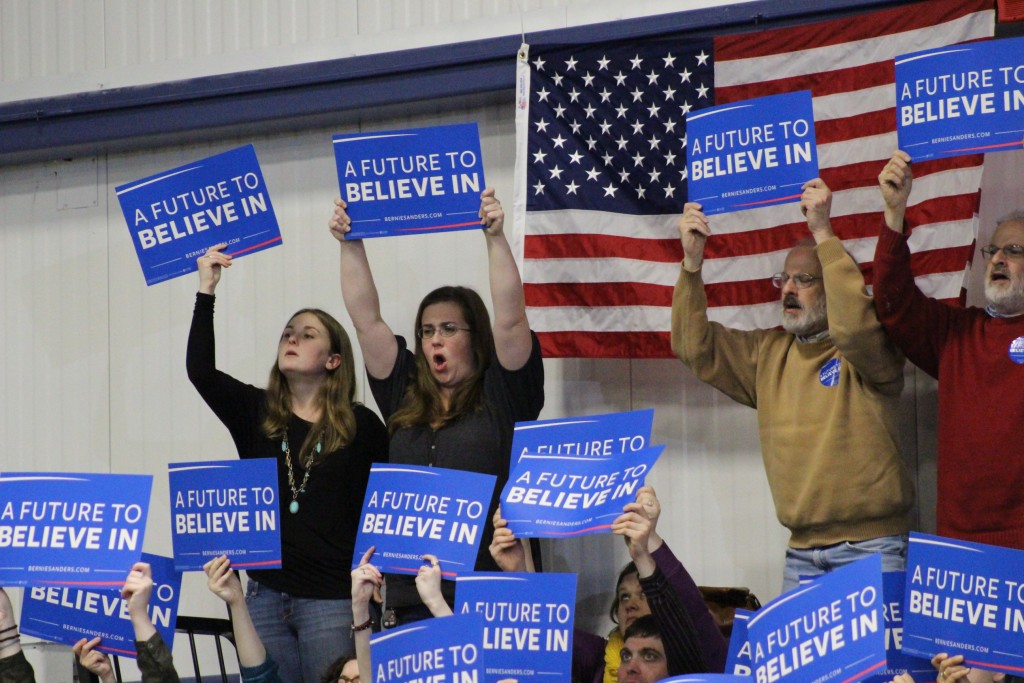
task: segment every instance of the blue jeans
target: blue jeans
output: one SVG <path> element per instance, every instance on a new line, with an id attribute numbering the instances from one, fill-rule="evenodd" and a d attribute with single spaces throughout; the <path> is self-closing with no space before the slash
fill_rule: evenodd
<path id="1" fill-rule="evenodd" d="M 277 663 L 282 681 L 298 683 L 318 683 L 322 674 L 338 657 L 354 655 L 354 648 L 350 633 L 352 618 L 351 601 L 297 598 L 277 591 L 250 579 L 247 587 L 246 601 L 258 634 L 271 659 Z"/>
<path id="2" fill-rule="evenodd" d="M 842 566 L 875 553 L 881 553 L 883 571 L 898 571 L 905 570 L 908 539 L 907 535 L 894 535 L 854 542 L 844 542 L 828 546 L 803 549 L 787 548 L 782 591 L 784 593 L 798 586 L 802 578 L 813 578 L 830 572 Z"/>

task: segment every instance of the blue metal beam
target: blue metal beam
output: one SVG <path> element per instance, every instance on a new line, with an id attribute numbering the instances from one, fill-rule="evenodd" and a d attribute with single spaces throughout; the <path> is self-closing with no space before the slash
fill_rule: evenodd
<path id="1" fill-rule="evenodd" d="M 210 130 L 245 131 L 248 135 L 280 127 L 286 122 L 434 99 L 476 96 L 514 88 L 515 58 L 521 36 L 505 37 L 154 84 L 0 104 L 0 164 L 147 147 L 182 139 L 191 133 L 209 135 Z M 527 34 L 527 42 L 539 46 L 639 39 L 673 34 L 685 38 L 750 30 L 756 26 L 772 28 L 805 21 L 904 4 L 913 0 L 759 0 L 748 3 Z"/>

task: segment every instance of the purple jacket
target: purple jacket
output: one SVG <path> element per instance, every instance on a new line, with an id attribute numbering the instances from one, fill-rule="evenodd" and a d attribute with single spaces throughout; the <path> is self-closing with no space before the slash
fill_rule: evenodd
<path id="1" fill-rule="evenodd" d="M 677 643 L 695 642 L 706 665 L 706 673 L 724 673 L 728 645 L 707 607 L 693 579 L 672 552 L 666 542 L 652 554 L 658 570 L 651 578 L 640 580 L 653 614 L 660 624 L 670 663 L 679 656 Z M 574 628 L 572 676 L 576 683 L 601 683 L 603 676 L 606 639 Z M 671 613 L 681 607 L 685 614 L 681 620 Z M 660 588 L 665 581 L 671 590 L 664 591 Z M 692 626 L 694 633 L 681 633 Z M 670 672 L 671 676 L 677 673 L 693 673 L 693 671 Z"/>

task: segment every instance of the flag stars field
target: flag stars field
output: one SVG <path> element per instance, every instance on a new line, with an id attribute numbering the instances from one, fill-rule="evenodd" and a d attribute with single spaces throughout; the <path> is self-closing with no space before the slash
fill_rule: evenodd
<path id="1" fill-rule="evenodd" d="M 680 54 L 676 49 L 645 53 L 616 51 L 567 54 L 554 61 L 537 55 L 532 61 L 531 87 L 536 105 L 531 108 L 530 122 L 537 135 L 530 138 L 528 156 L 532 161 L 529 179 L 533 198 L 549 208 L 585 208 L 588 203 L 627 199 L 632 201 L 657 197 L 674 200 L 677 192 L 664 186 L 678 181 L 676 175 L 663 173 L 685 150 L 679 117 L 694 108 L 694 103 L 712 104 L 712 75 L 710 50 L 696 48 L 688 54 Z M 618 181 L 618 185 L 599 179 L 601 166 Z M 640 178 L 661 190 L 651 196 Z M 538 191 L 541 186 L 556 192 Z"/>

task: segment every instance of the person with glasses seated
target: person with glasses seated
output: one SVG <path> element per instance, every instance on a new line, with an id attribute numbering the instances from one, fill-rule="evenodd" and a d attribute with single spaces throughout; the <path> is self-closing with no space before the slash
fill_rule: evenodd
<path id="1" fill-rule="evenodd" d="M 903 383 L 904 358 L 886 336 L 878 320 L 858 266 L 833 233 L 830 218 L 832 193 L 821 179 L 804 184 L 800 204 L 813 240 L 799 243 L 788 252 L 782 270 L 771 278 L 778 290 L 782 329 L 735 330 L 709 321 L 702 272 L 705 244 L 712 234 L 711 222 L 697 203 L 686 203 L 679 227 L 684 256 L 673 298 L 671 339 L 674 353 L 695 375 L 739 403 L 756 409 L 764 463 L 778 519 L 791 533 L 786 555 L 783 591 L 797 587 L 801 576 L 817 576 L 874 552 L 881 552 L 886 571 L 904 568 L 910 508 L 914 505 L 914 486 L 900 454 L 897 415 Z"/>
<path id="2" fill-rule="evenodd" d="M 468 287 L 446 286 L 433 290 L 419 304 L 413 327 L 416 341 L 411 348 L 381 317 L 379 298 L 362 240 L 345 240 L 351 226 L 345 202 L 339 198 L 328 228 L 340 243 L 342 295 L 362 352 L 372 392 L 390 433 L 389 462 L 431 466 L 493 474 L 497 479 L 488 514 L 493 514 L 508 473 L 514 423 L 537 419 L 544 402 L 544 375 L 539 341 L 529 328 L 521 278 L 504 230 L 504 212 L 492 188 L 482 192 L 479 216 L 487 252 L 493 322 L 480 296 Z M 388 579 L 384 609 L 384 627 L 429 617 L 410 577 L 396 575 Z M 488 551 L 492 529 L 486 524 L 475 568 L 479 571 L 498 570 Z M 445 583 L 446 599 L 454 600 L 454 582 Z"/>
<path id="3" fill-rule="evenodd" d="M 908 245 L 910 226 L 922 209 L 907 206 L 913 180 L 910 155 L 897 150 L 878 176 L 884 204 L 884 221 L 874 257 L 876 309 L 891 338 L 914 364 L 938 380 L 937 533 L 943 536 L 1024 550 L 1024 501 L 1019 494 L 1024 486 L 1024 457 L 1018 444 L 1020 424 L 1024 423 L 1024 291 L 1024 210 L 1016 211 L 998 220 L 990 242 L 980 250 L 985 264 L 984 292 L 985 308 L 950 305 L 925 296 L 914 282 Z M 978 491 L 984 491 L 984 505 L 979 504 Z"/>

